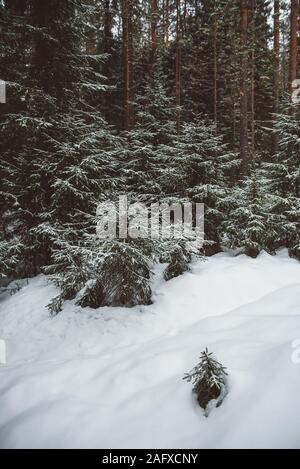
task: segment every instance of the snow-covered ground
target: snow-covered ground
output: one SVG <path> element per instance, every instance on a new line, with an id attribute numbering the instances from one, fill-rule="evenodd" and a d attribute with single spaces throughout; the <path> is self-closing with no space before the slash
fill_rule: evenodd
<path id="1" fill-rule="evenodd" d="M 244 256 L 230 257 L 226 254 L 218 254 L 205 262 L 196 262 L 189 273 L 166 283 L 161 280 L 161 268 L 157 269 L 154 285 L 154 305 L 125 309 L 119 308 L 81 309 L 69 301 L 60 315 L 51 319 L 45 306 L 56 293 L 44 276 L 35 277 L 14 296 L 0 296 L 0 338 L 5 339 L 7 347 L 7 365 L 0 365 L 0 447 L 5 448 L 60 448 L 83 447 L 110 448 L 177 448 L 300 447 L 300 365 L 292 362 L 292 342 L 300 337 L 300 263 L 288 257 L 286 250 L 273 257 L 263 253 L 255 260 Z M 191 394 L 191 384 L 182 380 L 183 375 L 195 365 L 201 352 L 206 346 L 229 370 L 229 392 L 221 407 L 213 410 L 207 419 Z"/>

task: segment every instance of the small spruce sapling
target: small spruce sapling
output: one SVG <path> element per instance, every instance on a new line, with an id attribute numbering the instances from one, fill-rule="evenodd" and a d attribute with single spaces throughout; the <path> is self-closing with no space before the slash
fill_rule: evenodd
<path id="1" fill-rule="evenodd" d="M 164 277 L 166 281 L 181 275 L 185 272 L 189 270 L 189 266 L 188 265 L 191 260 L 191 255 L 189 251 L 185 247 L 184 243 L 180 243 L 174 246 L 169 255 L 169 263 L 164 272 Z"/>
<path id="2" fill-rule="evenodd" d="M 226 368 L 222 366 L 219 362 L 212 357 L 212 353 L 209 353 L 207 347 L 201 354 L 199 363 L 192 369 L 190 373 L 185 374 L 183 379 L 193 383 L 193 391 L 196 395 L 199 406 L 206 410 L 205 415 L 208 416 L 209 406 L 210 401 L 216 400 L 216 407 L 220 406 L 226 393 Z"/>

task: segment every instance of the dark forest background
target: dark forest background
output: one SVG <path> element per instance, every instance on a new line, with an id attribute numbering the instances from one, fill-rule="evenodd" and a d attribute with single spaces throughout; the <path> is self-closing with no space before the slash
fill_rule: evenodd
<path id="1" fill-rule="evenodd" d="M 47 273 L 62 290 L 49 306 L 53 315 L 61 310 L 64 300 L 74 298 L 80 306 L 131 305 L 151 302 L 151 267 L 154 261 L 166 262 L 166 280 L 185 272 L 193 256 L 212 255 L 223 248 L 255 257 L 263 250 L 273 254 L 280 247 L 288 247 L 290 255 L 300 258 L 300 138 L 299 109 L 293 84 L 299 69 L 299 2 L 251 0 L 89 0 L 7 0 L 0 2 L 0 78 L 7 83 L 7 103 L 0 105 L 0 276 L 7 278 L 31 277 L 41 272 Z M 115 199 L 125 193 L 130 194 L 131 202 L 188 201 L 205 203 L 205 246 L 200 251 L 184 239 L 163 240 L 135 239 L 98 240 L 95 230 L 97 203 Z"/>

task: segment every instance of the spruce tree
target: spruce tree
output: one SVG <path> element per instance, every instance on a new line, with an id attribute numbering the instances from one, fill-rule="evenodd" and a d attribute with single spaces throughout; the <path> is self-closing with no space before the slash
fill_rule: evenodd
<path id="1" fill-rule="evenodd" d="M 79 303 L 87 306 L 90 300 L 92 306 L 111 304 L 135 305 L 135 301 L 149 303 L 151 292 L 148 284 L 150 275 L 148 266 L 129 245 L 117 242 L 103 243 L 92 235 L 95 225 L 93 216 L 99 201 L 115 198 L 122 182 L 121 160 L 125 141 L 114 135 L 100 113 L 89 104 L 90 94 L 104 89 L 91 63 L 98 58 L 94 56 L 81 56 L 79 39 L 82 29 L 82 19 L 79 12 L 69 10 L 69 24 L 66 17 L 62 23 L 64 28 L 69 28 L 67 37 L 70 43 L 66 44 L 66 49 L 60 50 L 56 59 L 63 57 L 62 68 L 67 67 L 66 58 L 70 56 L 69 72 L 75 76 L 70 80 L 70 88 L 65 88 L 66 84 L 62 83 L 61 97 L 63 106 L 58 120 L 54 115 L 49 132 L 46 133 L 48 147 L 51 151 L 51 161 L 47 169 L 51 193 L 49 211 L 43 223 L 38 229 L 53 246 L 52 261 L 46 270 L 47 273 L 58 274 L 57 283 L 63 287 L 62 299 L 75 298 L 83 287 L 85 292 Z M 128 296 L 122 294 L 126 280 L 136 292 L 130 296 L 128 285 L 126 289 Z M 143 298 L 139 292 L 145 288 L 147 291 Z M 144 285 L 138 280 L 145 277 Z M 99 259 L 94 265 L 91 259 Z M 58 310 L 61 305 L 61 298 L 58 302 Z M 130 266 L 134 269 L 130 277 Z M 68 267 L 69 258 L 73 260 Z M 48 27 L 52 26 L 48 19 Z"/>
<path id="2" fill-rule="evenodd" d="M 177 168 L 178 176 L 178 190 L 182 196 L 196 203 L 203 203 L 205 206 L 205 252 L 210 253 L 217 252 L 220 248 L 220 227 L 224 214 L 224 201 L 232 172 L 239 166 L 239 161 L 223 142 L 222 136 L 216 132 L 216 128 L 208 119 L 203 116 L 197 116 L 194 121 L 184 125 L 182 129 L 182 133 L 178 136 L 175 148 L 176 154 L 176 158 L 174 162 Z"/>
<path id="3" fill-rule="evenodd" d="M 125 134 L 127 141 L 126 169 L 127 179 L 127 185 L 131 190 L 137 200 L 142 200 L 148 203 L 157 199 L 163 195 L 172 191 L 172 184 L 177 176 L 175 170 L 170 163 L 169 154 L 174 147 L 174 140 L 176 136 L 176 106 L 173 98 L 168 95 L 165 85 L 166 78 L 161 70 L 160 65 L 156 65 L 152 73 L 150 78 L 144 85 L 142 93 L 136 96 L 134 105 L 135 113 L 135 125 L 133 129 Z"/>
<path id="4" fill-rule="evenodd" d="M 222 242 L 224 246 L 244 253 L 249 256 L 255 258 L 263 249 L 270 253 L 274 253 L 276 248 L 280 243 L 281 226 L 277 217 L 272 212 L 272 206 L 273 200 L 272 195 L 268 187 L 268 180 L 263 172 L 253 169 L 251 175 L 243 180 L 238 186 L 236 186 L 227 199 L 228 212 L 222 226 L 223 238 Z"/>
<path id="5" fill-rule="evenodd" d="M 30 230 L 34 207 L 26 202 L 31 198 L 32 190 L 28 187 L 32 167 L 31 151 L 27 150 L 31 147 L 34 138 L 28 118 L 28 109 L 30 105 L 28 99 L 28 88 L 29 78 L 28 65 L 30 52 L 30 35 L 27 18 L 28 10 L 27 2 L 21 1 L 8 0 L 0 5 L 0 33 L 2 48 L 0 58 L 1 78 L 6 84 L 6 103 L 0 104 L 0 127 L 1 131 L 0 150 L 0 247 L 0 275 L 17 276 L 29 275 L 34 272 L 33 252 L 30 246 L 32 241 Z M 26 151 L 30 152 L 30 157 L 25 156 Z"/>
<path id="6" fill-rule="evenodd" d="M 272 203 L 271 210 L 278 221 L 278 225 L 281 229 L 280 244 L 288 247 L 291 254 L 299 258 L 300 230 L 300 174 L 299 170 L 300 164 L 299 154 L 300 148 L 300 133 L 299 118 L 296 112 L 293 114 L 276 114 L 272 132 L 276 135 L 277 139 L 278 150 L 270 162 L 265 163 L 266 171 L 268 175 L 270 190 L 272 194 Z"/>
<path id="7" fill-rule="evenodd" d="M 93 254 L 103 261 L 102 267 L 108 274 L 100 277 L 109 280 L 106 257 L 113 257 L 112 249 L 97 239 L 91 244 L 92 235 L 96 228 L 96 208 L 99 201 L 114 197 L 121 181 L 120 162 L 123 153 L 124 141 L 115 135 L 102 116 L 91 104 L 96 93 L 103 91 L 102 77 L 95 66 L 102 57 L 83 53 L 82 46 L 84 41 L 86 9 L 80 2 L 51 0 L 45 5 L 38 1 L 30 0 L 24 20 L 30 33 L 28 42 L 32 47 L 27 66 L 28 72 L 22 83 L 25 97 L 25 109 L 13 115 L 4 115 L 8 138 L 11 138 L 13 128 L 7 125 L 18 126 L 24 134 L 18 141 L 17 151 L 9 142 L 5 147 L 5 177 L 6 199 L 9 203 L 6 211 L 12 221 L 7 238 L 1 244 L 1 254 L 5 251 L 4 273 L 17 263 L 20 271 L 16 275 L 34 275 L 45 265 L 44 271 L 57 277 L 57 284 L 62 287 L 62 295 L 50 306 L 55 313 L 61 308 L 63 300 L 75 298 L 79 290 L 95 278 L 98 266 L 91 267 L 90 259 Z M 116 267 L 126 269 L 129 257 L 119 246 L 118 265 L 114 266 L 113 273 L 117 275 Z M 132 257 L 132 264 L 136 271 L 136 278 L 141 278 L 138 264 Z M 116 293 L 119 301 L 109 296 L 102 301 L 121 302 L 123 297 Z M 121 289 L 128 272 L 115 284 Z M 139 296 L 138 291 L 132 297 L 132 305 Z M 6 263 L 7 253 L 10 259 Z"/>
<path id="8" fill-rule="evenodd" d="M 223 399 L 226 393 L 226 377 L 227 375 L 226 368 L 219 363 L 206 348 L 201 354 L 199 363 L 195 366 L 191 372 L 186 374 L 183 379 L 193 382 L 193 391 L 197 396 L 198 403 L 203 409 L 207 409 L 205 415 L 208 416 L 208 406 L 211 400 L 216 400 L 217 406 L 221 405 Z"/>

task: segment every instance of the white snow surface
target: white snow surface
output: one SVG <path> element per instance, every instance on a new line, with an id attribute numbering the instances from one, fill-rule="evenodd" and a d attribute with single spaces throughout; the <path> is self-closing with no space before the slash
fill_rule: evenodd
<path id="1" fill-rule="evenodd" d="M 45 306 L 58 291 L 41 275 L 33 279 L 12 297 L 4 293 L 0 298 L 0 337 L 6 341 L 7 363 L 0 365 L 0 448 L 300 448 L 300 365 L 292 362 L 292 342 L 300 338 L 300 262 L 290 259 L 285 249 L 274 256 L 263 253 L 255 260 L 244 256 L 231 257 L 223 253 L 193 264 L 190 272 L 168 282 L 162 280 L 163 266 L 157 266 L 153 283 L 153 305 L 130 308 L 116 308 L 82 309 L 69 300 L 58 316 L 51 318 Z M 229 392 L 221 406 L 212 410 L 207 419 L 191 392 L 192 384 L 182 380 L 184 373 L 191 370 L 206 346 L 227 369 Z"/>

